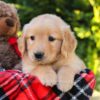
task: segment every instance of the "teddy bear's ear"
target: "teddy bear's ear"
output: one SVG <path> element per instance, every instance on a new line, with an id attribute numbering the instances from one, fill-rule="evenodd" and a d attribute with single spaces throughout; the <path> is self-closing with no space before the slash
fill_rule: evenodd
<path id="1" fill-rule="evenodd" d="M 12 11 L 12 15 L 16 20 L 17 25 L 16 26 L 16 32 L 18 32 L 21 27 L 21 25 L 18 13 L 16 8 L 14 8 L 16 7 L 10 4 Z"/>

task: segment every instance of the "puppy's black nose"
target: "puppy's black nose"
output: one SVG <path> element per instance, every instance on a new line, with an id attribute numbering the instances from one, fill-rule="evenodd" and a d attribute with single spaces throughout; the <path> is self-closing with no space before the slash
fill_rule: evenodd
<path id="1" fill-rule="evenodd" d="M 43 58 L 44 54 L 43 52 L 38 52 L 34 54 L 36 59 L 39 60 L 41 60 Z"/>

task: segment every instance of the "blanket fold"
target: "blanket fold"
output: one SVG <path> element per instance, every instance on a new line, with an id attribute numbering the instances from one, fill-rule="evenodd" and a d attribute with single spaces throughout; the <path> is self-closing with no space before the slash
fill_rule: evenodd
<path id="1" fill-rule="evenodd" d="M 30 75 L 17 70 L 9 70 L 1 71 L 0 74 L 0 100 L 31 100 L 90 100 L 88 99 L 92 96 L 93 90 L 95 86 L 96 80 L 95 82 L 95 77 L 92 71 L 88 69 L 86 69 L 77 74 L 76 74 L 73 88 L 69 91 L 67 93 L 63 93 L 59 90 L 58 90 L 56 86 L 52 87 L 54 88 L 43 86 L 37 77 L 33 76 Z"/>

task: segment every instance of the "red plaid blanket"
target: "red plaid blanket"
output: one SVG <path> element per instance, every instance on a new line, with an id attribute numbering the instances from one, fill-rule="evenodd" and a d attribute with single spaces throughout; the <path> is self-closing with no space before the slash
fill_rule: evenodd
<path id="1" fill-rule="evenodd" d="M 94 75 L 90 70 L 86 69 L 85 70 L 80 72 L 80 73 L 75 76 L 75 80 L 74 85 L 72 89 L 66 93 L 63 93 L 56 88 L 58 87 L 54 86 L 53 88 L 43 86 L 39 80 L 35 77 L 28 74 L 23 73 L 20 71 L 9 70 L 5 71 L 1 71 L 0 74 L 0 100 L 31 100 L 89 100 L 90 96 L 92 95 L 95 84 L 95 79 Z"/>

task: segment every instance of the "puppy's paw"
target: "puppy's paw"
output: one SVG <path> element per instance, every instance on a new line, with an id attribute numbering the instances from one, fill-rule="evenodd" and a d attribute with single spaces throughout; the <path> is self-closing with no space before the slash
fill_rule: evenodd
<path id="1" fill-rule="evenodd" d="M 68 91 L 73 87 L 74 81 L 75 80 L 70 79 L 69 81 L 69 78 L 63 78 L 59 77 L 57 86 L 58 88 L 59 89 L 63 92 L 67 92 Z"/>
<path id="2" fill-rule="evenodd" d="M 57 85 L 58 89 L 59 89 L 63 92 L 67 92 L 68 91 L 73 87 L 74 81 L 74 74 L 73 74 L 69 72 L 68 71 L 66 68 L 61 69 L 58 73 L 58 84 Z"/>
<path id="3" fill-rule="evenodd" d="M 40 78 L 39 78 L 42 84 L 46 86 L 51 86 L 51 87 L 55 85 L 56 85 L 57 81 L 57 76 L 55 72 L 51 71 L 47 73 L 46 72 L 43 76 L 42 74 Z"/>
<path id="4" fill-rule="evenodd" d="M 50 67 L 44 66 L 46 67 L 38 67 L 33 73 L 33 75 L 37 76 L 42 84 L 46 86 L 51 86 L 51 87 L 57 84 L 57 75 L 55 71 L 49 66 Z"/>

